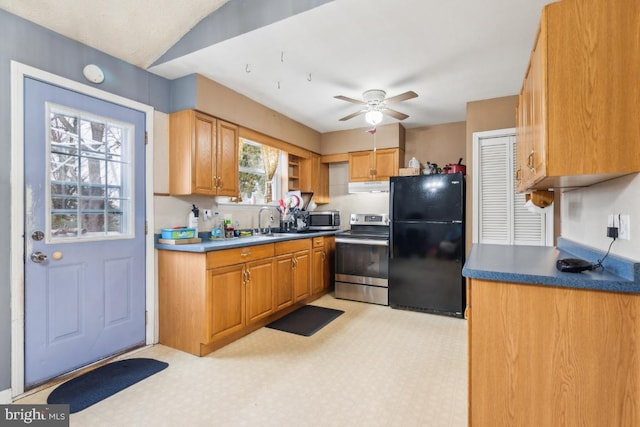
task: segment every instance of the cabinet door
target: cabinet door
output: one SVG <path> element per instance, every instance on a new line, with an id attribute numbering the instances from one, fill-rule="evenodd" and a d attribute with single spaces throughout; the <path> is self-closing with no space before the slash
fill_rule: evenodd
<path id="1" fill-rule="evenodd" d="M 311 266 L 310 253 L 309 249 L 304 251 L 296 252 L 293 256 L 293 277 L 294 303 L 308 297 L 310 294 L 310 280 Z"/>
<path id="2" fill-rule="evenodd" d="M 277 257 L 275 260 L 274 299 L 274 304 L 276 311 L 290 305 L 293 303 L 293 260 L 291 254 L 288 254 Z"/>
<path id="3" fill-rule="evenodd" d="M 315 295 L 316 294 L 322 292 L 325 288 L 325 273 L 326 255 L 324 247 L 323 247 L 313 249 L 312 262 L 311 285 L 312 287 L 311 293 Z"/>
<path id="4" fill-rule="evenodd" d="M 387 180 L 392 176 L 397 176 L 399 173 L 399 149 L 380 149 L 375 151 L 373 168 L 374 170 L 375 180 Z"/>
<path id="5" fill-rule="evenodd" d="M 238 127 L 232 124 L 219 120 L 217 122 L 216 171 L 215 171 L 217 191 L 217 195 L 235 197 L 238 193 Z"/>
<path id="6" fill-rule="evenodd" d="M 335 265 L 334 258 L 335 260 L 335 236 L 324 236 L 324 250 L 325 254 L 324 261 L 324 265 L 325 269 L 324 274 L 324 282 L 323 287 L 327 290 L 333 288 L 334 279 L 335 271 L 334 269 Z"/>
<path id="7" fill-rule="evenodd" d="M 273 292 L 273 258 L 247 263 L 245 268 L 246 272 L 246 303 L 247 325 L 267 316 L 273 312 L 273 303 L 274 299 Z"/>
<path id="8" fill-rule="evenodd" d="M 527 108 L 524 101 L 524 91 L 523 89 L 519 95 L 517 108 L 516 109 L 516 150 L 515 154 L 516 160 L 516 167 L 514 173 L 514 178 L 516 182 L 516 187 L 518 192 L 524 192 L 527 188 L 525 180 L 526 160 L 527 144 L 526 137 L 525 116 Z"/>
<path id="9" fill-rule="evenodd" d="M 213 195 L 216 191 L 214 178 L 216 155 L 214 147 L 216 139 L 216 119 L 200 113 L 195 113 L 194 122 L 193 159 L 192 184 L 192 192 L 198 194 Z"/>
<path id="10" fill-rule="evenodd" d="M 349 179 L 351 182 L 366 181 L 372 180 L 373 174 L 372 166 L 373 162 L 373 151 L 362 151 L 360 152 L 352 152 L 348 154 L 349 162 Z"/>
<path id="11" fill-rule="evenodd" d="M 233 265 L 235 266 L 225 267 L 208 270 L 207 291 L 207 312 L 208 324 L 207 333 L 210 342 L 240 330 L 245 326 L 245 291 L 243 285 L 243 278 L 244 272 L 243 265 Z"/>
<path id="12" fill-rule="evenodd" d="M 546 35 L 544 28 L 540 29 L 530 60 L 530 73 L 529 77 L 530 97 L 529 101 L 531 112 L 531 145 L 527 160 L 530 171 L 530 185 L 535 184 L 546 175 L 546 127 L 547 123 L 546 118 L 546 106 L 544 66 L 543 58 L 544 50 L 544 42 Z"/>
<path id="13" fill-rule="evenodd" d="M 318 155 L 317 163 L 318 171 L 318 175 L 317 194 L 318 195 L 314 194 L 314 201 L 318 204 L 326 204 L 330 202 L 329 167 L 329 163 L 322 163 Z"/>
<path id="14" fill-rule="evenodd" d="M 310 153 L 310 157 L 300 162 L 300 190 L 302 191 L 314 193 L 313 199 L 316 203 L 321 204 L 329 203 L 329 165 L 325 163 L 321 163 L 321 156 L 315 153 Z"/>

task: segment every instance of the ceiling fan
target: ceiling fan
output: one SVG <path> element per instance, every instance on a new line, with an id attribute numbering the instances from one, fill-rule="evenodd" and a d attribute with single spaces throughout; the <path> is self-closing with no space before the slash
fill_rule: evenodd
<path id="1" fill-rule="evenodd" d="M 386 99 L 386 91 L 378 89 L 372 89 L 364 92 L 362 96 L 363 100 L 358 100 L 341 95 L 333 97 L 345 101 L 352 103 L 366 106 L 365 108 L 341 118 L 340 121 L 345 121 L 362 114 L 365 114 L 365 118 L 367 122 L 375 126 L 382 121 L 383 115 L 387 115 L 399 120 L 404 120 L 410 116 L 387 107 L 387 106 L 417 97 L 418 95 L 412 91 L 408 91 Z"/>

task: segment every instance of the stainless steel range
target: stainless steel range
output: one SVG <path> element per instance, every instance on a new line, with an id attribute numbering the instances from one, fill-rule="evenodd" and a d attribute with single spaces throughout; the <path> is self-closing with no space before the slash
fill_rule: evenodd
<path id="1" fill-rule="evenodd" d="M 379 304 L 388 306 L 388 269 L 389 247 L 389 219 L 387 214 L 352 214 L 350 220 L 350 231 L 336 235 L 335 292 L 336 298 Z"/>

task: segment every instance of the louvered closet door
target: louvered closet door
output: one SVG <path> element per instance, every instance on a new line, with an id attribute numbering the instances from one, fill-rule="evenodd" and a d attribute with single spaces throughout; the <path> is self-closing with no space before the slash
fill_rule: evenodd
<path id="1" fill-rule="evenodd" d="M 511 177 L 513 194 L 513 244 L 520 245 L 527 245 L 544 246 L 546 243 L 546 214 L 530 212 L 525 206 L 526 201 L 524 193 L 517 193 L 515 180 L 513 179 L 515 171 L 517 167 L 516 138 L 510 136 L 510 146 L 512 151 L 510 177 Z"/>
<path id="2" fill-rule="evenodd" d="M 478 143 L 478 193 L 477 219 L 478 235 L 478 243 L 494 244 L 545 245 L 546 223 L 545 214 L 529 212 L 525 206 L 525 195 L 516 193 L 513 175 L 515 169 L 516 155 L 515 135 L 504 135 L 496 137 L 479 138 Z"/>
<path id="3" fill-rule="evenodd" d="M 509 149 L 506 138 L 482 139 L 479 147 L 480 153 L 479 210 L 479 233 L 480 243 L 509 244 L 511 239 L 510 226 L 510 217 L 508 208 L 510 195 L 509 182 L 506 175 L 509 167 Z"/>

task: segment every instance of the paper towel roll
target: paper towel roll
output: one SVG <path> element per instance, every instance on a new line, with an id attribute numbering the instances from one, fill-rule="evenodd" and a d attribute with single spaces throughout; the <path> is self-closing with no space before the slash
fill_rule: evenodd
<path id="1" fill-rule="evenodd" d="M 547 212 L 550 205 L 544 208 L 536 206 L 532 201 L 531 199 L 527 201 L 526 202 L 524 206 L 525 206 L 529 212 L 536 213 L 545 213 Z"/>

